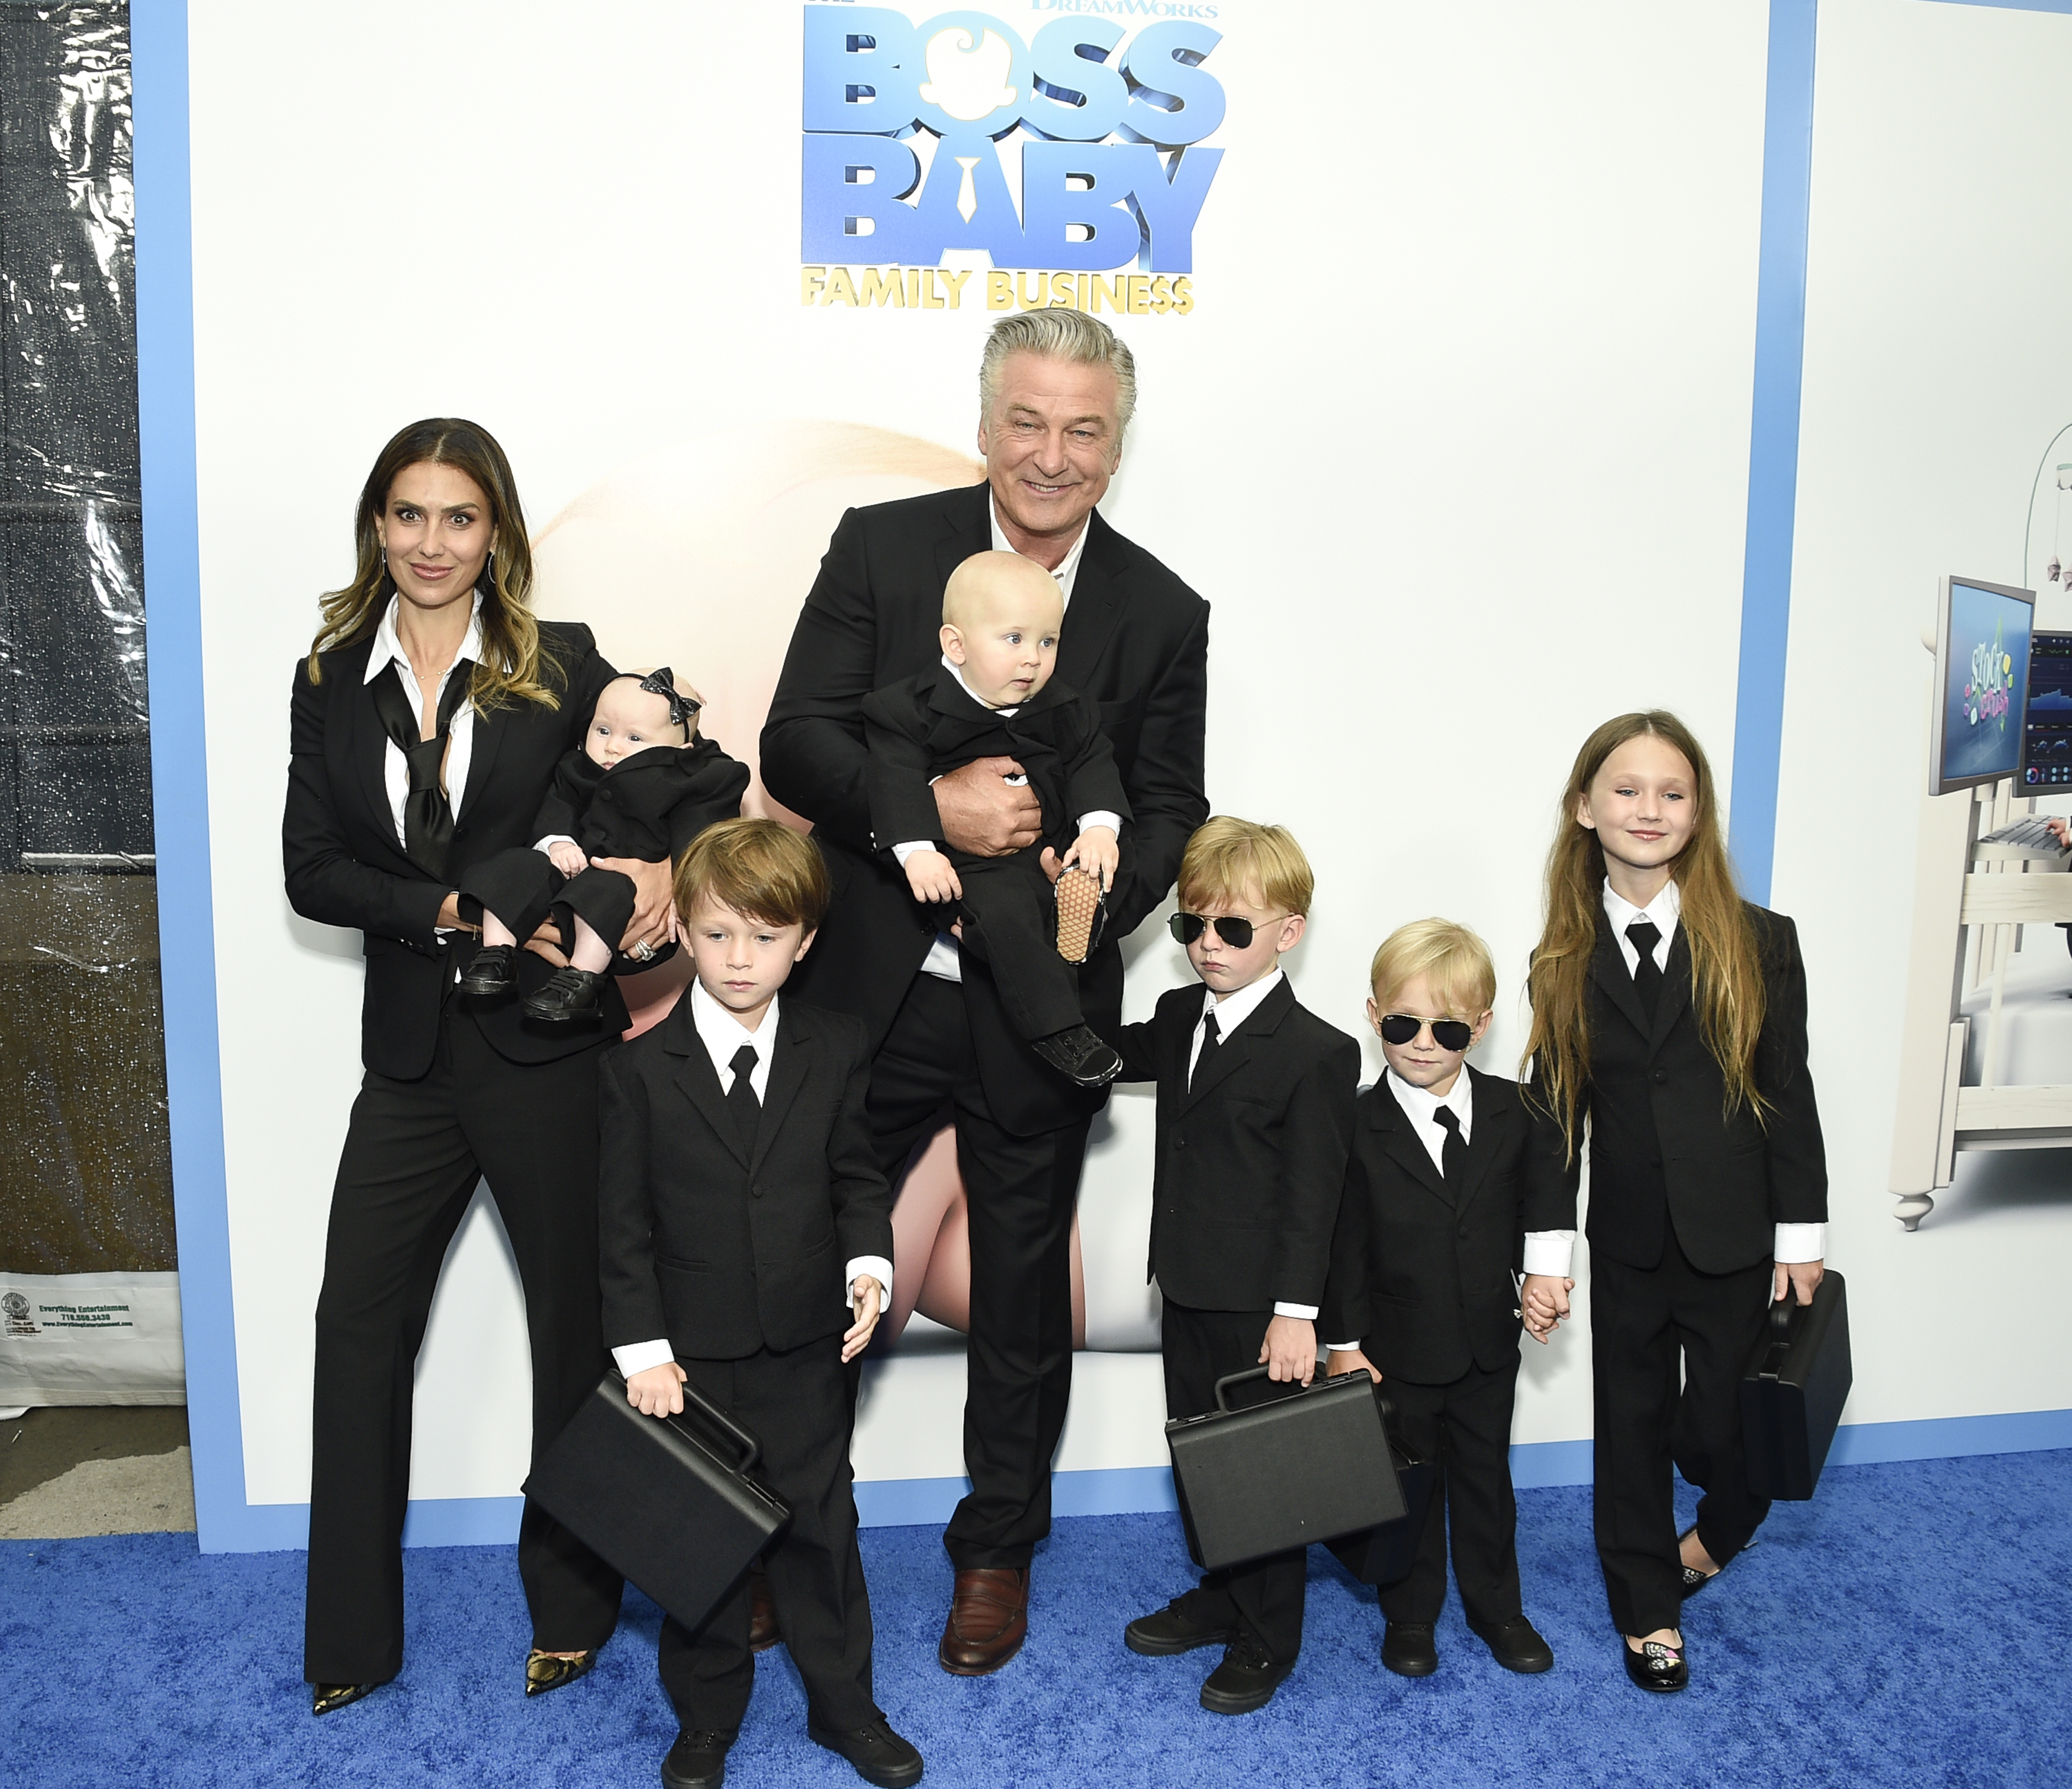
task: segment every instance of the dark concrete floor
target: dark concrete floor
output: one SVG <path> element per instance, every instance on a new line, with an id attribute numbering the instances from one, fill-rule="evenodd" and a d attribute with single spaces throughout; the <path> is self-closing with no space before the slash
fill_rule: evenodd
<path id="1" fill-rule="evenodd" d="M 0 1507 L 87 1461 L 119 1459 L 169 1454 L 188 1444 L 187 1416 L 184 1406 L 81 1406 L 31 1409 L 22 1417 L 0 1422 Z"/>

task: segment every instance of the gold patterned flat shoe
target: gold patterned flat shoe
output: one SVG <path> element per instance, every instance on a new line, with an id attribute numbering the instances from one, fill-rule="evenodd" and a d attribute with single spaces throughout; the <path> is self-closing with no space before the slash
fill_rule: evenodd
<path id="1" fill-rule="evenodd" d="M 1054 887 L 1057 920 L 1055 945 L 1059 956 L 1068 964 L 1083 964 L 1098 941 L 1105 910 L 1104 897 L 1099 878 L 1075 866 L 1063 872 Z"/>
<path id="2" fill-rule="evenodd" d="M 362 1699 L 379 1686 L 372 1683 L 339 1684 L 315 1684 L 311 1686 L 313 1695 L 312 1714 L 319 1717 Z"/>
<path id="3" fill-rule="evenodd" d="M 542 1695 L 573 1682 L 589 1673 L 594 1667 L 598 1653 L 595 1648 L 568 1657 L 535 1650 L 529 1654 L 525 1668 L 525 1695 L 529 1697 Z"/>

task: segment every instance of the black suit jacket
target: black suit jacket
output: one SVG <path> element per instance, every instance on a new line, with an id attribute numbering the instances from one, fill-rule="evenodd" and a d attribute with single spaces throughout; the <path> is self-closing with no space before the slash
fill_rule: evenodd
<path id="1" fill-rule="evenodd" d="M 1527 1232 L 1563 1228 L 1558 1177 L 1531 1173 L 1536 1158 L 1561 1162 L 1559 1130 L 1527 1108 L 1515 1082 L 1469 1068 L 1474 1096 L 1463 1188 L 1451 1191 L 1385 1078 L 1360 1096 L 1319 1331 L 1326 1342 L 1356 1339 L 1383 1376 L 1437 1386 L 1457 1380 L 1473 1365 L 1495 1372 L 1515 1352 L 1521 1325 L 1515 1273 Z"/>
<path id="2" fill-rule="evenodd" d="M 1689 1261 L 1705 1273 L 1725 1273 L 1770 1256 L 1775 1224 L 1824 1222 L 1828 1214 L 1823 1141 L 1807 1060 L 1806 977 L 1792 921 L 1751 904 L 1748 909 L 1761 943 L 1767 1010 L 1756 1059 L 1757 1084 L 1771 1108 L 1761 1120 L 1745 1105 L 1726 1115 L 1722 1072 L 1702 1038 L 1693 1007 L 1688 932 L 1680 924 L 1674 936 L 1656 1015 L 1650 1025 L 1608 919 L 1600 913 L 1592 977 L 1589 1115 L 1591 1186 L 1587 1233 L 1593 1249 L 1643 1271 L 1659 1265 L 1669 1224 Z M 1572 1228 L 1580 1163 L 1565 1171 L 1566 1216 L 1545 1228 Z"/>
<path id="3" fill-rule="evenodd" d="M 551 788 L 536 817 L 533 840 L 556 834 L 574 837 L 586 855 L 660 862 L 676 857 L 710 824 L 738 816 L 750 771 L 708 738 L 683 746 L 652 746 L 608 768 L 590 758 L 580 747 L 564 756 L 556 768 Z"/>
<path id="4" fill-rule="evenodd" d="M 432 1063 L 442 1007 L 478 944 L 470 933 L 438 937 L 434 925 L 442 899 L 470 866 L 504 850 L 529 846 L 540 835 L 531 830 L 560 759 L 581 740 L 601 689 L 615 674 L 584 625 L 541 621 L 542 679 L 561 696 L 557 709 L 520 699 L 475 720 L 468 780 L 461 795 L 446 874 L 434 878 L 406 857 L 397 836 L 384 782 L 387 735 L 364 677 L 373 639 L 321 656 L 322 681 L 310 682 L 306 660 L 298 662 L 291 699 L 291 754 L 282 831 L 286 891 L 293 908 L 305 918 L 364 932 L 365 967 L 361 1042 L 365 1067 L 396 1080 L 421 1078 Z M 475 1012 L 475 1021 L 500 1055 L 519 1063 L 549 1061 L 595 1045 L 597 1034 L 553 1034 L 524 1027 L 516 1001 Z M 537 987 L 553 972 L 543 958 L 519 953 L 520 989 Z M 623 1030 L 628 1017 L 615 983 L 606 992 L 605 1034 Z"/>
<path id="5" fill-rule="evenodd" d="M 678 1358 L 739 1359 L 766 1347 L 787 1351 L 844 1331 L 851 1322 L 843 1277 L 847 1261 L 860 1256 L 892 1256 L 891 1191 L 876 1166 L 865 1107 L 869 1059 L 859 1022 L 797 1001 L 788 992 L 779 1001 L 776 1038 L 758 1129 L 752 1148 L 741 1141 L 709 1052 L 697 1034 L 688 994 L 661 1023 L 603 1057 L 601 1078 L 600 1241 L 606 1344 L 613 1348 L 667 1336 Z"/>
<path id="6" fill-rule="evenodd" d="M 1046 841 L 1062 853 L 1077 835 L 1077 816 L 1090 812 L 1113 812 L 1127 823 L 1130 811 L 1112 750 L 1101 731 L 1099 709 L 1092 701 L 1054 678 L 1010 717 L 1001 715 L 971 697 L 950 673 L 939 667 L 866 696 L 862 707 L 870 759 L 866 785 L 875 841 L 880 850 L 913 840 L 940 840 L 931 780 L 985 756 L 1008 755 L 1021 763 L 1042 806 Z"/>
<path id="7" fill-rule="evenodd" d="M 1148 1276 L 1177 1304 L 1209 1310 L 1265 1311 L 1278 1302 L 1322 1304 L 1350 1139 L 1360 1059 L 1357 1043 L 1301 1007 L 1285 979 L 1219 1049 L 1190 1091 L 1187 1084 L 1188 1057 L 1204 993 L 1198 984 L 1169 991 L 1159 999 L 1152 1019 L 1108 1034 L 1124 1059 L 1121 1080 L 1157 1081 L 1157 1158 Z"/>
<path id="8" fill-rule="evenodd" d="M 828 857 L 836 896 L 818 944 L 797 972 L 810 998 L 863 1018 L 874 1048 L 887 1033 L 936 929 L 890 859 L 873 856 L 862 703 L 867 693 L 939 665 L 941 595 L 949 575 L 966 557 L 991 548 L 989 487 L 980 485 L 849 511 L 837 528 L 797 623 L 761 741 L 761 774 L 775 799 L 812 822 Z M 1056 675 L 1096 701 L 1129 802 L 1134 849 L 1109 902 L 1110 927 L 1082 973 L 1082 1004 L 1096 1027 L 1119 1020 L 1123 979 L 1118 942 L 1166 898 L 1188 837 L 1208 815 L 1202 770 L 1208 605 L 1155 558 L 1118 534 L 1092 513 L 1059 646 Z M 1078 1089 L 1040 1062 L 1012 1030 L 984 965 L 967 963 L 964 988 L 979 1071 L 992 1116 L 1013 1133 L 1032 1135 L 1089 1115 L 1106 1097 Z"/>

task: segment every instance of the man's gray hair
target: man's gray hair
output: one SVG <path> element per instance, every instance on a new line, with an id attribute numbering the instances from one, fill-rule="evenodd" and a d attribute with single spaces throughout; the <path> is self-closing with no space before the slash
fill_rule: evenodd
<path id="1" fill-rule="evenodd" d="M 991 329 L 982 353 L 980 377 L 982 418 L 991 419 L 997 397 L 1001 369 L 1008 356 L 1021 351 L 1089 365 L 1104 366 L 1112 372 L 1117 385 L 1116 444 L 1118 447 L 1133 414 L 1137 395 L 1133 357 L 1129 349 L 1106 324 L 1082 312 L 1063 306 L 1018 312 L 1001 318 Z"/>

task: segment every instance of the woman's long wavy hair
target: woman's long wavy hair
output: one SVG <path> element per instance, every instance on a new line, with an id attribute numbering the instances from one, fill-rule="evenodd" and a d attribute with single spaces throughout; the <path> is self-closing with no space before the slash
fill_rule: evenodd
<path id="1" fill-rule="evenodd" d="M 1562 796 L 1556 834 L 1545 870 L 1545 926 L 1528 973 L 1532 1023 L 1523 1058 L 1536 1068 L 1529 1092 L 1560 1125 L 1572 1160 L 1579 1145 L 1589 1063 L 1589 979 L 1606 872 L 1599 836 L 1578 820 L 1579 804 L 1613 752 L 1636 737 L 1656 737 L 1682 754 L 1693 771 L 1696 820 L 1692 840 L 1671 867 L 1679 892 L 1679 919 L 1691 954 L 1693 1004 L 1703 1039 L 1722 1071 L 1728 1112 L 1745 1104 L 1760 1121 L 1767 1108 L 1756 1085 L 1756 1055 L 1766 1010 L 1759 941 L 1740 894 L 1721 836 L 1713 779 L 1701 746 L 1676 716 L 1658 710 L 1621 715 L 1600 726 L 1581 746 Z"/>
<path id="2" fill-rule="evenodd" d="M 349 585 L 321 597 L 319 627 L 307 663 L 311 683 L 321 681 L 320 655 L 358 644 L 374 633 L 397 587 L 387 570 L 376 525 L 397 479 L 409 467 L 426 463 L 450 466 L 471 479 L 485 496 L 497 545 L 477 582 L 484 652 L 471 677 L 470 698 L 477 712 L 487 713 L 516 698 L 557 708 L 560 667 L 543 662 L 540 631 L 528 606 L 534 572 L 529 541 L 512 475 L 505 453 L 488 431 L 466 419 L 441 417 L 421 420 L 401 429 L 382 449 L 360 492 L 355 517 L 356 573 Z"/>

